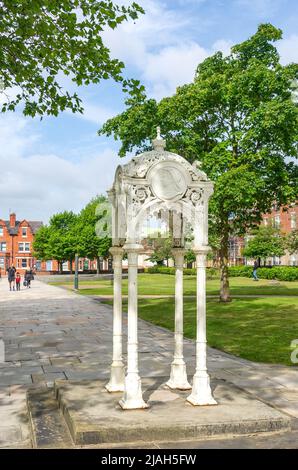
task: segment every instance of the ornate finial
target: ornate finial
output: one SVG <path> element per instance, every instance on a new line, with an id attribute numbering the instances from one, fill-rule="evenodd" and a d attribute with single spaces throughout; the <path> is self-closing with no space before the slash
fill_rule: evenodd
<path id="1" fill-rule="evenodd" d="M 157 135 L 156 139 L 153 140 L 152 143 L 154 150 L 159 151 L 164 151 L 164 150 L 166 146 L 166 142 L 161 136 L 161 130 L 159 126 L 157 128 Z"/>

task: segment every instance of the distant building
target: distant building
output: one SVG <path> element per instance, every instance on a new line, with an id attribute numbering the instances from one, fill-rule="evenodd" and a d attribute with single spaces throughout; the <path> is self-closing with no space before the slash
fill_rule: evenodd
<path id="1" fill-rule="evenodd" d="M 16 220 L 16 213 L 11 213 L 9 219 L 9 220 L 0 219 L 0 270 L 5 272 L 9 266 L 14 265 L 18 271 L 23 272 L 27 269 L 33 268 L 36 262 L 33 256 L 33 249 L 32 247 L 36 231 L 42 226 L 42 221 L 30 221 L 25 219 L 21 220 Z"/>
<path id="2" fill-rule="evenodd" d="M 278 207 L 274 205 L 270 213 L 264 215 L 262 223 L 265 226 L 271 226 L 279 229 L 282 233 L 287 235 L 293 231 L 298 229 L 298 203 L 291 205 L 287 207 Z M 298 253 L 291 254 L 287 253 L 281 257 L 275 257 L 268 260 L 269 264 L 276 265 L 287 265 L 298 266 Z"/>
<path id="3" fill-rule="evenodd" d="M 273 204 L 271 212 L 263 215 L 261 225 L 274 227 L 280 230 L 283 234 L 287 235 L 293 231 L 298 229 L 298 203 L 285 207 L 286 206 L 278 207 Z M 243 249 L 245 245 L 250 237 L 230 237 L 229 242 L 229 264 L 231 265 L 247 264 L 245 263 L 251 264 L 253 260 L 246 260 L 243 256 Z M 287 253 L 281 257 L 273 257 L 266 260 L 267 265 L 287 265 L 298 266 L 298 253 L 291 254 Z"/>

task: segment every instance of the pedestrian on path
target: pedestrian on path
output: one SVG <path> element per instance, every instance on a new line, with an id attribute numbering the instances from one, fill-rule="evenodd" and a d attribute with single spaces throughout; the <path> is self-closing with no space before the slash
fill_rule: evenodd
<path id="1" fill-rule="evenodd" d="M 20 291 L 21 277 L 20 273 L 18 271 L 16 274 L 16 290 L 19 291 Z"/>
<path id="2" fill-rule="evenodd" d="M 28 289 L 29 288 L 31 287 L 31 281 L 35 279 L 34 278 L 33 272 L 30 268 L 30 270 L 26 270 L 24 277 L 24 280 Z"/>
<path id="3" fill-rule="evenodd" d="M 257 269 L 259 268 L 259 264 L 258 260 L 255 260 L 253 268 L 253 277 L 255 281 L 259 281 L 259 279 L 257 275 Z"/>
<path id="4" fill-rule="evenodd" d="M 14 266 L 12 264 L 7 270 L 8 279 L 10 291 L 13 290 L 14 292 L 15 288 L 15 276 L 16 270 Z"/>

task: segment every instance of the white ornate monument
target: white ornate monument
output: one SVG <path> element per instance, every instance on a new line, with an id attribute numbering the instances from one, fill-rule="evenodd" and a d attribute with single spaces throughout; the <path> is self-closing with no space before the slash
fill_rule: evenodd
<path id="1" fill-rule="evenodd" d="M 196 255 L 197 277 L 197 327 L 196 350 L 196 370 L 193 380 L 192 390 L 187 400 L 194 405 L 212 405 L 216 403 L 212 395 L 206 361 L 206 256 L 208 252 L 208 201 L 213 191 L 213 185 L 199 168 L 198 164 L 192 165 L 179 155 L 165 151 L 165 141 L 161 138 L 159 127 L 157 137 L 153 142 L 154 151 L 149 151 L 135 157 L 129 163 L 117 168 L 112 189 L 108 192 L 112 207 L 112 230 L 113 246 L 111 250 L 114 264 L 114 301 L 113 324 L 113 357 L 110 380 L 106 387 L 109 392 L 125 391 L 119 405 L 124 409 L 147 408 L 142 396 L 141 381 L 138 369 L 138 339 L 137 318 L 138 314 L 137 287 L 138 254 L 143 250 L 142 242 L 142 226 L 148 215 L 160 214 L 167 219 L 171 213 L 173 245 L 173 255 L 176 267 L 175 290 L 175 349 L 169 380 L 166 385 L 173 389 L 192 389 L 187 379 L 186 366 L 183 355 L 183 284 L 184 236 L 185 224 L 191 224 L 193 231 L 192 248 Z M 128 332 L 127 355 L 127 372 L 125 377 L 122 355 L 122 307 L 121 294 L 122 272 L 122 258 L 125 251 L 128 258 Z"/>

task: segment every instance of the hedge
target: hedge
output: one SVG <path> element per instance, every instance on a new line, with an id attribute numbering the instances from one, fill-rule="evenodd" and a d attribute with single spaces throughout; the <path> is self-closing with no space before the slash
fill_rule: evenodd
<path id="1" fill-rule="evenodd" d="M 175 275 L 175 268 L 173 267 L 157 266 L 153 266 L 146 269 L 146 272 L 153 274 L 157 273 L 164 274 Z M 214 268 L 207 268 L 207 279 L 211 279 L 219 276 L 219 272 L 218 269 Z M 194 268 L 184 268 L 183 273 L 186 275 L 196 275 L 196 269 Z"/>
<path id="2" fill-rule="evenodd" d="M 271 267 L 262 267 L 258 268 L 257 274 L 260 279 L 276 280 L 285 281 L 298 281 L 298 267 L 294 266 L 275 266 Z M 229 267 L 229 277 L 246 277 L 251 278 L 252 276 L 253 266 L 242 265 L 238 266 Z M 157 273 L 175 275 L 175 267 L 155 266 L 146 269 L 145 271 L 152 274 Z M 219 270 L 215 268 L 207 268 L 207 279 L 212 279 L 219 276 Z M 185 267 L 184 272 L 185 275 L 196 275 L 196 269 L 194 268 L 190 269 Z"/>
<path id="3" fill-rule="evenodd" d="M 298 281 L 298 267 L 294 266 L 274 266 L 272 267 L 262 267 L 258 268 L 257 272 L 257 276 L 261 279 L 277 280 L 284 281 Z M 252 277 L 253 266 L 234 266 L 229 268 L 229 276 L 234 277 Z"/>

